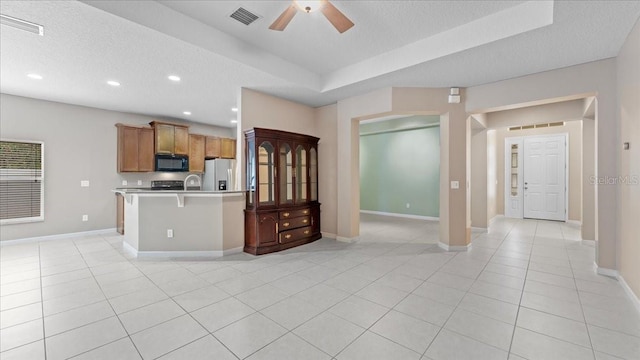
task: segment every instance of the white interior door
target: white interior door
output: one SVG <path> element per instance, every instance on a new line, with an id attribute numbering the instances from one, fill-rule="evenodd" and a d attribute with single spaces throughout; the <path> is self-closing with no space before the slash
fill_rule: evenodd
<path id="1" fill-rule="evenodd" d="M 524 137 L 524 191 L 524 218 L 528 218 L 565 221 L 566 215 L 566 135 Z"/>

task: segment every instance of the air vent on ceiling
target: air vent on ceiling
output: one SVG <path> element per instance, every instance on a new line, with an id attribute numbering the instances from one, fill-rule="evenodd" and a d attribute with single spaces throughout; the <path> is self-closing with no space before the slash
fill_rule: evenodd
<path id="1" fill-rule="evenodd" d="M 522 130 L 532 129 L 537 128 L 551 127 L 558 126 L 563 126 L 566 124 L 563 122 L 555 122 L 553 123 L 539 124 L 531 125 L 527 125 L 512 127 L 509 128 L 509 131 Z"/>
<path id="2" fill-rule="evenodd" d="M 257 15 L 241 7 L 240 7 L 230 15 L 230 17 L 246 25 L 249 25 L 261 17 Z"/>

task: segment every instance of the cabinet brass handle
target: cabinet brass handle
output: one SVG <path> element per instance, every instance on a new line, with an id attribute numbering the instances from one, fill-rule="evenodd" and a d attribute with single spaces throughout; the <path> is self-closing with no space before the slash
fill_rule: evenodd
<path id="1" fill-rule="evenodd" d="M 284 213 L 283 214 L 284 217 L 289 217 L 290 213 L 288 212 Z"/>
<path id="2" fill-rule="evenodd" d="M 287 227 L 291 224 L 289 222 L 285 222 L 284 224 L 283 222 L 283 227 Z"/>
<path id="3" fill-rule="evenodd" d="M 291 238 L 292 235 L 288 234 L 286 236 L 285 234 L 285 239 L 287 239 Z"/>
<path id="4" fill-rule="evenodd" d="M 304 209 L 303 214 L 307 215 L 305 214 L 308 214 L 308 210 L 305 210 Z"/>
<path id="5" fill-rule="evenodd" d="M 304 219 L 302 222 L 306 224 L 308 221 L 308 219 Z"/>
<path id="6" fill-rule="evenodd" d="M 305 234 L 309 234 L 309 230 L 305 230 L 304 233 Z"/>

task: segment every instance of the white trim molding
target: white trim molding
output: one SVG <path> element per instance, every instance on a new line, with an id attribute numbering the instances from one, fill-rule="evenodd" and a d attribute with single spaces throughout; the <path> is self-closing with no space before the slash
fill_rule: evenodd
<path id="1" fill-rule="evenodd" d="M 348 237 L 336 236 L 336 241 L 348 243 L 353 243 L 360 239 L 359 238 L 358 236 L 350 238 Z"/>
<path id="2" fill-rule="evenodd" d="M 617 279 L 619 276 L 619 274 L 617 270 L 600 267 L 596 264 L 597 268 L 597 274 L 615 278 Z"/>
<path id="3" fill-rule="evenodd" d="M 631 300 L 637 311 L 640 315 L 640 300 L 638 297 L 629 286 L 621 275 L 620 276 L 619 274 L 618 279 L 621 285 Z"/>
<path id="4" fill-rule="evenodd" d="M 109 229 L 104 229 L 81 232 L 61 234 L 50 235 L 10 240 L 0 241 L 0 246 L 11 245 L 36 242 L 58 240 L 70 238 L 74 238 L 87 236 L 102 235 L 114 235 L 121 236 L 117 233 L 116 228 L 107 228 Z"/>
<path id="5" fill-rule="evenodd" d="M 326 238 L 333 239 L 335 240 L 337 237 L 337 235 L 333 233 L 323 232 L 322 233 L 322 238 Z"/>
<path id="6" fill-rule="evenodd" d="M 423 220 L 435 221 L 439 221 L 439 217 L 423 216 L 419 215 L 405 214 L 395 213 L 383 212 L 364 210 L 360 210 L 360 213 L 385 216 L 397 217 L 414 219 Z"/>
<path id="7" fill-rule="evenodd" d="M 585 245 L 594 247 L 595 245 L 595 240 L 586 240 L 582 239 L 581 242 L 581 243 Z"/>
<path id="8" fill-rule="evenodd" d="M 438 246 L 442 249 L 449 252 L 454 252 L 467 251 L 472 248 L 472 244 L 470 243 L 465 246 L 451 246 L 442 242 L 438 242 Z"/>
<path id="9" fill-rule="evenodd" d="M 570 225 L 581 226 L 582 226 L 582 222 L 578 220 L 567 220 L 566 223 Z"/>
<path id="10" fill-rule="evenodd" d="M 640 300 L 638 297 L 625 281 L 622 275 L 616 270 L 599 267 L 594 263 L 597 268 L 597 273 L 601 275 L 612 277 L 618 280 L 621 286 L 633 304 L 639 315 L 640 313 Z"/>
<path id="11" fill-rule="evenodd" d="M 123 242 L 123 247 L 125 250 L 138 258 L 216 258 L 242 252 L 244 247 L 239 247 L 225 250 L 205 251 L 137 251 L 132 246 L 125 242 Z"/>

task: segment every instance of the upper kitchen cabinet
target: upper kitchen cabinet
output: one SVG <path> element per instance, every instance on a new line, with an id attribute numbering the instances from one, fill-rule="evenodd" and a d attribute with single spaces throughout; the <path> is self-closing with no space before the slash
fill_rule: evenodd
<path id="1" fill-rule="evenodd" d="M 189 172 L 195 172 L 204 173 L 205 148 L 205 135 L 189 134 Z"/>
<path id="2" fill-rule="evenodd" d="M 217 137 L 207 136 L 206 139 L 206 146 L 205 157 L 208 159 L 220 158 L 227 159 L 235 159 L 236 153 L 236 140 L 229 138 L 221 138 Z"/>
<path id="3" fill-rule="evenodd" d="M 282 250 L 320 239 L 320 205 L 318 201 L 318 167 L 317 148 L 319 139 L 311 136 L 268 129 L 255 128 L 245 132 L 246 158 L 246 185 L 247 191 L 245 217 L 245 251 L 256 255 Z"/>
<path id="4" fill-rule="evenodd" d="M 120 124 L 115 124 L 118 130 L 117 159 L 117 166 L 118 172 L 150 172 L 154 171 L 154 129 L 147 127 L 132 126 Z"/>
<path id="5" fill-rule="evenodd" d="M 155 153 L 160 154 L 172 154 L 187 155 L 189 151 L 189 139 L 188 126 L 177 124 L 155 121 L 150 123 L 155 132 Z"/>

